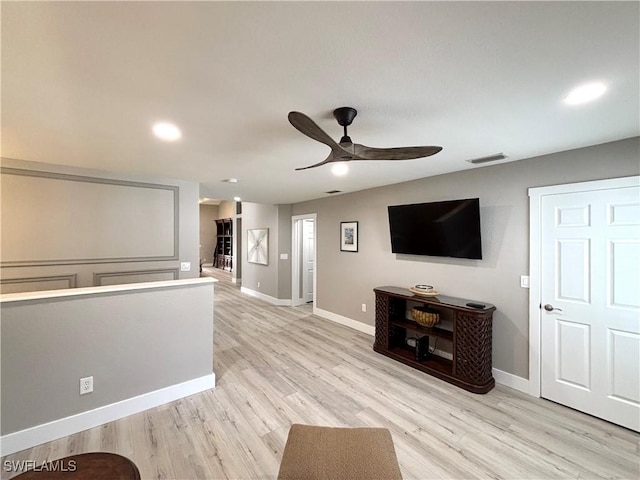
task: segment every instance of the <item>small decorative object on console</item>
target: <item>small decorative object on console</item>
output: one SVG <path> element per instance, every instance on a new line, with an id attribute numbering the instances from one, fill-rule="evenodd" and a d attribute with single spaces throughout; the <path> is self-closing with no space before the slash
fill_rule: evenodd
<path id="1" fill-rule="evenodd" d="M 433 286 L 429 285 L 416 285 L 409 288 L 409 291 L 416 295 L 425 296 L 436 296 L 442 293 L 436 290 L 435 290 Z"/>
<path id="2" fill-rule="evenodd" d="M 426 327 L 432 327 L 440 322 L 439 314 L 433 310 L 423 306 L 421 307 L 415 307 L 411 310 L 411 314 L 414 320 L 419 324 Z"/>

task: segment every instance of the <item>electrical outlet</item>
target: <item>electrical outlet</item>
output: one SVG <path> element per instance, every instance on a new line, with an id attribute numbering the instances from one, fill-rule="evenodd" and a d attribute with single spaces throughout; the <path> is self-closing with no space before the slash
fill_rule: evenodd
<path id="1" fill-rule="evenodd" d="M 93 376 L 88 376 L 90 377 L 81 378 L 80 381 L 80 395 L 81 395 L 87 394 L 93 392 Z"/>
<path id="2" fill-rule="evenodd" d="M 191 262 L 181 262 L 180 267 L 181 271 L 186 272 L 190 271 L 191 269 Z"/>
<path id="3" fill-rule="evenodd" d="M 362 312 L 366 312 L 367 310 L 367 308 L 366 303 L 363 303 L 361 307 L 362 311 Z"/>

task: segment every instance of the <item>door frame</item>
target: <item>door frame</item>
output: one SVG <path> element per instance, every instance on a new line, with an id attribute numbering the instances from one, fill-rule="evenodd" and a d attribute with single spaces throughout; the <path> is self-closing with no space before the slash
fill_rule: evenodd
<path id="1" fill-rule="evenodd" d="M 530 237 L 529 242 L 530 250 L 529 273 L 530 278 L 529 289 L 529 392 L 532 396 L 541 397 L 541 317 L 542 313 L 541 306 L 541 272 L 542 268 L 541 243 L 542 199 L 546 196 L 560 194 L 586 192 L 616 188 L 632 187 L 640 185 L 640 176 L 631 176 L 618 178 L 550 186 L 529 188 L 528 192 L 530 199 L 529 231 Z"/>
<path id="2" fill-rule="evenodd" d="M 314 252 L 313 256 L 314 260 L 313 281 L 313 300 L 312 304 L 314 312 L 316 307 L 317 289 L 317 252 L 318 238 L 317 213 L 297 215 L 291 217 L 291 229 L 292 233 L 291 252 L 291 305 L 296 306 L 306 303 L 299 296 L 300 287 L 299 274 L 301 267 L 300 260 L 302 252 L 301 247 L 301 242 L 299 237 L 298 222 L 302 225 L 302 221 L 310 219 L 314 221 Z"/>

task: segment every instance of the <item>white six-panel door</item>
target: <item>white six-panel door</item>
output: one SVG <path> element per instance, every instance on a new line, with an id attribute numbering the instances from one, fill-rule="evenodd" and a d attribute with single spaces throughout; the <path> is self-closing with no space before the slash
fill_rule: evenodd
<path id="1" fill-rule="evenodd" d="M 640 431 L 640 187 L 627 187 L 584 192 L 555 194 L 542 197 L 540 234 L 540 300 L 541 396 L 634 430 Z"/>

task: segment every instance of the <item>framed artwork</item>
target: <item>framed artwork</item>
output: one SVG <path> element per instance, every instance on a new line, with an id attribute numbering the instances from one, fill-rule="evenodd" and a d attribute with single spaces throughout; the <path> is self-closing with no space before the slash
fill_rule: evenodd
<path id="1" fill-rule="evenodd" d="M 358 250 L 358 221 L 352 221 L 350 222 L 341 222 L 340 235 L 340 251 L 357 252 Z"/>
<path id="2" fill-rule="evenodd" d="M 248 262 L 253 263 L 268 265 L 268 228 L 262 228 L 258 229 L 247 229 L 248 235 L 247 243 L 248 253 Z"/>

